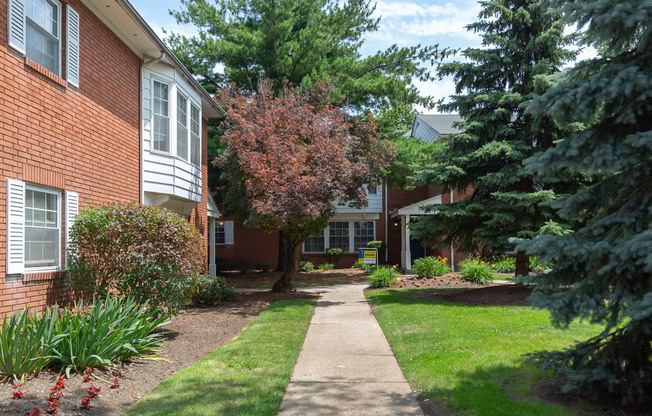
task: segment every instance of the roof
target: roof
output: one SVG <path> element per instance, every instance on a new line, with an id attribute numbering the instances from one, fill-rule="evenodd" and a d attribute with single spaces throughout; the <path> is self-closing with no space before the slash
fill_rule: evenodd
<path id="1" fill-rule="evenodd" d="M 201 97 L 203 114 L 208 118 L 222 117 L 225 113 L 209 93 L 205 90 L 188 70 L 175 56 L 136 10 L 128 0 L 82 0 L 83 4 L 87 7 L 106 25 L 135 53 L 145 62 L 153 60 L 158 60 L 173 66 Z"/>
<path id="2" fill-rule="evenodd" d="M 461 131 L 453 126 L 454 123 L 464 121 L 458 114 L 418 114 L 415 119 L 422 121 L 429 127 L 436 131 L 440 135 L 448 135 L 460 133 Z"/>
<path id="3" fill-rule="evenodd" d="M 428 206 L 442 203 L 442 196 L 441 194 L 417 202 L 398 209 L 391 213 L 391 218 L 395 218 L 399 216 L 410 215 L 424 215 L 426 214 L 423 209 L 424 207 Z"/>

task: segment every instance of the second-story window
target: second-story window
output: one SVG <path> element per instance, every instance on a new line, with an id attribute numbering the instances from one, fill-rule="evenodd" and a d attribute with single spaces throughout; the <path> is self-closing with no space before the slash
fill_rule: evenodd
<path id="1" fill-rule="evenodd" d="M 187 112 L 188 101 L 186 97 L 178 91 L 177 94 L 177 156 L 184 160 L 188 161 L 188 110 Z"/>
<path id="2" fill-rule="evenodd" d="M 154 98 L 153 102 L 154 106 L 153 113 L 153 149 L 159 151 L 166 152 L 170 152 L 170 143 L 169 98 L 169 86 L 155 80 L 153 84 L 154 90 Z"/>
<path id="3" fill-rule="evenodd" d="M 48 0 L 27 0 L 26 5 L 26 56 L 57 75 L 60 75 L 60 58 L 61 48 L 60 44 L 61 24 L 61 6 L 59 2 Z"/>
<path id="4" fill-rule="evenodd" d="M 201 144 L 200 119 L 200 109 L 191 103 L 191 163 L 196 166 L 200 166 L 201 162 Z"/>

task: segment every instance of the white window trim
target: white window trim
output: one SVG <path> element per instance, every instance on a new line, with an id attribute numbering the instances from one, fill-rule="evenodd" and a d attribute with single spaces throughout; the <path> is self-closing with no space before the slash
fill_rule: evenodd
<path id="1" fill-rule="evenodd" d="M 221 246 L 234 245 L 234 221 L 216 221 L 215 228 L 220 224 L 218 223 L 223 223 L 222 227 L 224 228 L 224 232 L 225 236 L 224 243 L 217 243 L 217 233 L 215 229 L 215 246 Z"/>
<path id="2" fill-rule="evenodd" d="M 61 77 L 63 72 L 62 68 L 62 7 L 63 7 L 61 2 L 57 0 L 45 0 L 51 2 L 57 6 L 57 30 L 58 52 L 58 72 L 50 71 L 57 75 L 57 76 Z M 25 10 L 24 18 L 25 38 L 25 52 L 24 56 L 30 58 L 27 54 L 27 49 L 29 41 L 27 37 L 27 10 Z M 25 6 L 27 9 L 27 2 L 31 0 L 25 0 Z M 35 23 L 37 26 L 39 25 Z"/>
<path id="3" fill-rule="evenodd" d="M 173 139 L 173 133 L 172 129 L 173 119 L 171 116 L 172 98 L 172 87 L 174 84 L 169 81 L 160 79 L 160 78 L 152 76 L 150 86 L 150 121 L 151 125 L 150 132 L 150 152 L 155 154 L 168 155 L 168 156 L 172 154 L 172 146 L 176 144 Z M 154 148 L 155 138 L 155 120 L 154 103 L 155 97 L 154 90 L 156 82 L 168 86 L 168 117 L 167 115 L 168 123 L 168 152 L 160 150 Z M 175 116 L 173 120 L 177 120 Z M 176 98 L 175 103 L 176 105 Z"/>
<path id="4" fill-rule="evenodd" d="M 57 258 L 58 265 L 54 266 L 32 267 L 28 266 L 24 258 L 23 261 L 24 273 L 40 272 L 47 271 L 55 271 L 62 270 L 62 231 L 63 225 L 61 205 L 61 200 L 63 193 L 62 191 L 54 188 L 27 183 L 25 185 L 25 191 L 29 190 L 53 194 L 57 195 L 57 224 L 59 248 L 57 251 L 58 260 Z M 26 205 L 24 202 L 23 206 L 26 211 Z M 24 254 L 27 258 L 27 249 Z M 23 243 L 24 245 L 26 241 L 26 236 Z M 24 228 L 27 228 L 26 224 Z"/>
<path id="5" fill-rule="evenodd" d="M 175 89 L 175 105 L 174 109 L 175 121 L 175 152 L 176 158 L 190 164 L 190 127 L 190 115 L 189 111 L 190 107 L 190 100 L 188 96 L 182 88 L 177 85 Z M 186 101 L 185 111 L 186 115 L 186 150 L 187 148 L 186 158 L 178 154 L 178 135 L 177 137 L 179 123 L 178 114 L 178 96 L 181 95 Z"/>
<path id="6" fill-rule="evenodd" d="M 359 222 L 373 222 L 373 240 L 376 240 L 377 236 L 377 225 L 375 220 L 371 220 L 359 219 L 361 220 L 337 221 L 338 220 L 329 221 L 329 225 L 322 230 L 322 235 L 324 238 L 324 252 L 305 251 L 305 241 L 302 245 L 302 253 L 307 254 L 324 254 L 326 250 L 330 248 L 330 242 L 329 238 L 330 234 L 330 222 L 347 222 L 349 229 L 349 250 L 344 253 L 357 253 L 360 247 L 354 247 L 355 236 L 354 227 L 354 223 Z"/>

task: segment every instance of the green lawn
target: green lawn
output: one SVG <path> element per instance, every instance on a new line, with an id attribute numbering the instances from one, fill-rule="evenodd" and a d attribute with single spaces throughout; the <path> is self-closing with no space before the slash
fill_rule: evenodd
<path id="1" fill-rule="evenodd" d="M 311 300 L 289 300 L 274 303 L 254 321 L 234 340 L 216 350 L 197 363 L 165 380 L 150 393 L 138 401 L 125 415 L 276 415 L 293 368 L 300 351 L 313 313 L 315 302 Z"/>
<path id="2" fill-rule="evenodd" d="M 418 390 L 420 399 L 435 398 L 449 406 L 456 414 L 477 416 L 536 415 L 546 416 L 575 414 L 575 409 L 562 408 L 534 398 L 533 389 L 536 380 L 546 377 L 531 364 L 526 364 L 522 354 L 544 349 L 556 349 L 569 345 L 574 341 L 588 338 L 598 332 L 598 328 L 582 323 L 573 324 L 567 332 L 550 327 L 548 312 L 527 307 L 465 306 L 423 298 L 423 290 L 387 290 L 366 293 L 377 310 L 377 318 L 389 341 L 408 381 Z"/>

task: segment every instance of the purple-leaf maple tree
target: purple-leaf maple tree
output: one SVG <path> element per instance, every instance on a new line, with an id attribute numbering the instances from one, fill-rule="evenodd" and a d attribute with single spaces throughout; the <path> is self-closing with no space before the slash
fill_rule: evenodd
<path id="1" fill-rule="evenodd" d="M 294 88 L 285 83 L 280 94 L 274 95 L 270 81 L 262 81 L 253 94 L 244 92 L 232 86 L 222 89 L 216 99 L 227 108 L 223 137 L 226 148 L 225 153 L 215 161 L 221 165 L 230 184 L 225 195 L 225 201 L 229 210 L 241 214 L 237 217 L 245 226 L 268 231 L 279 230 L 289 259 L 283 274 L 273 287 L 273 291 L 290 291 L 292 279 L 297 272 L 301 245 L 306 238 L 322 229 L 335 211 L 334 202 L 341 201 L 362 206 L 367 203 L 366 186 L 377 186 L 382 171 L 388 167 L 394 153 L 392 146 L 378 139 L 379 133 L 371 115 L 351 117 L 341 105 L 341 99 L 332 83 L 317 82 L 309 89 Z"/>

